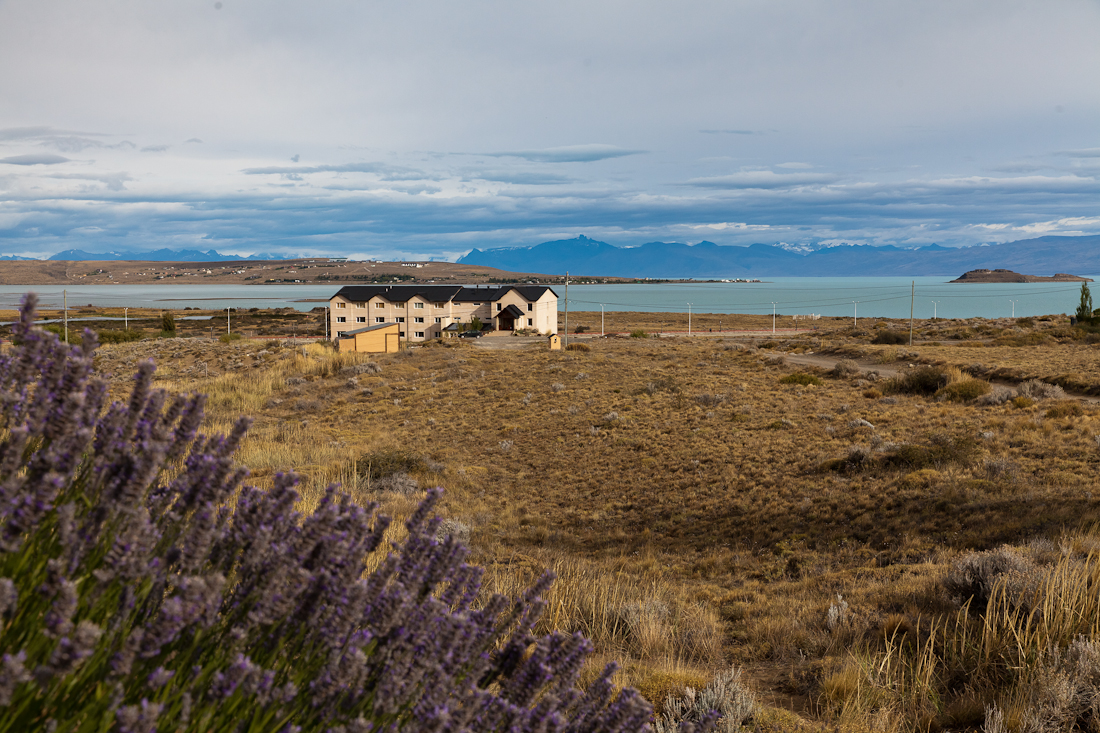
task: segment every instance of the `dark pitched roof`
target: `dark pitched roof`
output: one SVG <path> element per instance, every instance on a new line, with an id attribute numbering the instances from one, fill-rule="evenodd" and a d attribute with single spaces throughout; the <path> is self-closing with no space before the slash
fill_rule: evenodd
<path id="1" fill-rule="evenodd" d="M 384 323 L 382 324 L 377 324 L 349 331 L 345 331 L 339 334 L 337 338 L 347 338 L 362 333 L 382 329 L 389 327 L 396 327 L 400 325 L 396 323 Z"/>
<path id="2" fill-rule="evenodd" d="M 453 285 L 350 285 L 342 288 L 334 295 L 356 302 L 365 302 L 376 296 L 380 296 L 391 302 L 404 302 L 417 296 L 429 301 L 438 302 L 454 301 L 461 302 L 492 302 L 500 299 L 510 291 L 515 290 L 528 301 L 537 301 L 548 290 L 558 296 L 549 286 L 521 285 L 506 285 L 483 288 Z"/>
<path id="3" fill-rule="evenodd" d="M 494 317 L 498 317 L 507 316 L 513 318 L 513 319 L 523 317 L 523 311 L 513 304 L 509 304 L 506 308 L 494 314 Z"/>
<path id="4" fill-rule="evenodd" d="M 356 286 L 352 285 L 341 288 L 336 295 L 351 301 L 360 302 L 367 301 L 376 296 L 380 296 L 391 302 L 404 302 L 416 296 L 432 301 L 450 301 L 463 287 L 455 285 L 372 285 Z"/>

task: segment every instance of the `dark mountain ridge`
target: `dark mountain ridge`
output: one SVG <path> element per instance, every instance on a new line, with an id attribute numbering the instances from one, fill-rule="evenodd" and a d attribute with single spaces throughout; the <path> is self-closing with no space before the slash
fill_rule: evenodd
<path id="1" fill-rule="evenodd" d="M 637 277 L 641 278 L 829 276 L 957 276 L 969 270 L 1002 268 L 1049 275 L 1059 272 L 1100 274 L 1100 235 L 1075 237 L 1049 236 L 1001 244 L 949 249 L 935 244 L 914 250 L 863 245 L 831 247 L 804 254 L 765 244 L 754 244 L 747 247 L 722 246 L 706 241 L 695 244 L 653 242 L 634 247 L 617 247 L 585 237 L 543 243 L 532 247 L 483 250 L 475 249 L 457 261 L 462 264 L 481 265 L 514 271 L 531 271 L 559 275 Z"/>

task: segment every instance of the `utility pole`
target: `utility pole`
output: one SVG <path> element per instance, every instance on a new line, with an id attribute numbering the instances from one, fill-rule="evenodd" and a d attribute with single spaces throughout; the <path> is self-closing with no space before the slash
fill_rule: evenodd
<path id="1" fill-rule="evenodd" d="M 689 312 L 688 329 L 688 335 L 690 338 L 691 332 L 691 308 L 692 304 L 691 303 L 687 303 Z"/>
<path id="2" fill-rule="evenodd" d="M 605 336 L 604 306 L 601 302 L 601 337 Z"/>
<path id="3" fill-rule="evenodd" d="M 325 335 L 326 341 L 329 340 L 329 308 L 327 305 L 325 308 Z"/>
<path id="4" fill-rule="evenodd" d="M 858 325 L 858 301 L 852 301 L 854 305 L 854 327 Z"/>
<path id="5" fill-rule="evenodd" d="M 1012 317 L 1014 320 L 1014 307 L 1016 302 L 1019 302 L 1016 300 L 1009 300 L 1012 305 Z"/>
<path id="6" fill-rule="evenodd" d="M 127 332 L 128 330 L 128 307 L 124 307 L 124 328 Z"/>
<path id="7" fill-rule="evenodd" d="M 68 332 L 67 311 L 67 290 L 63 290 L 63 309 L 64 331 L 64 339 L 66 344 L 70 343 L 69 342 Z"/>
<path id="8" fill-rule="evenodd" d="M 568 327 L 569 305 L 568 292 L 569 278 L 569 274 L 567 270 L 565 282 L 565 333 L 563 337 L 563 346 L 568 346 Z"/>
<path id="9" fill-rule="evenodd" d="M 231 333 L 231 308 L 227 307 L 227 334 Z"/>
<path id="10" fill-rule="evenodd" d="M 938 302 L 933 300 L 934 308 L 934 313 L 933 320 L 937 320 Z"/>
<path id="11" fill-rule="evenodd" d="M 772 302 L 773 308 L 773 325 L 772 332 L 774 336 L 776 329 L 776 302 Z"/>
<path id="12" fill-rule="evenodd" d="M 915 291 L 915 281 L 913 279 L 911 289 L 911 307 L 910 330 L 910 335 L 909 344 L 912 348 L 913 342 L 913 325 L 914 313 Z"/>

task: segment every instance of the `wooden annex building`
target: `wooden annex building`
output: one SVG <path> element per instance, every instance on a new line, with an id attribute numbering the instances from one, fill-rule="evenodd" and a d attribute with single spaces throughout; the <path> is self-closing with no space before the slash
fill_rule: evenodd
<path id="1" fill-rule="evenodd" d="M 399 327 L 397 323 L 383 323 L 340 333 L 335 341 L 339 352 L 381 353 L 393 353 L 399 351 Z"/>

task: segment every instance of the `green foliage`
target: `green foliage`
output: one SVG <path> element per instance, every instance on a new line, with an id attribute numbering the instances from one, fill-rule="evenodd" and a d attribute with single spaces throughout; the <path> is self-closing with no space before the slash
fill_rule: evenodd
<path id="1" fill-rule="evenodd" d="M 133 342 L 144 338 L 144 333 L 140 331 L 102 330 L 97 333 L 97 338 L 101 344 L 113 344 Z"/>
<path id="2" fill-rule="evenodd" d="M 589 331 L 591 329 L 585 325 L 579 325 L 575 327 L 574 332 L 576 334 L 581 334 Z"/>
<path id="3" fill-rule="evenodd" d="M 635 330 L 631 331 L 630 336 L 632 338 L 648 338 L 649 334 L 645 331 L 640 329 Z"/>
<path id="4" fill-rule="evenodd" d="M 968 402 L 989 393 L 992 388 L 988 382 L 978 379 L 969 379 L 944 386 L 936 392 L 936 397 L 942 399 L 953 402 Z"/>
<path id="5" fill-rule="evenodd" d="M 823 381 L 819 377 L 801 372 L 796 372 L 785 376 L 778 381 L 782 384 L 793 384 L 807 386 L 813 385 L 818 386 L 822 385 Z"/>
<path id="6" fill-rule="evenodd" d="M 1090 289 L 1087 282 L 1082 282 L 1080 294 L 1080 300 L 1076 312 L 1076 316 L 1079 321 L 1090 321 L 1093 315 L 1093 306 Z"/>
<path id="7" fill-rule="evenodd" d="M 69 327 L 68 342 L 71 345 L 81 345 L 83 341 L 81 328 Z M 63 324 L 49 324 L 44 327 L 46 331 L 55 334 L 63 340 L 64 340 L 65 329 Z"/>
<path id="8" fill-rule="evenodd" d="M 479 317 L 473 316 L 471 319 L 469 326 L 469 330 L 478 331 L 483 330 L 483 324 Z"/>
<path id="9" fill-rule="evenodd" d="M 218 340 L 224 343 L 232 343 L 230 342 L 241 340 L 242 336 L 238 333 L 229 333 L 220 335 Z"/>
<path id="10" fill-rule="evenodd" d="M 567 351 L 584 352 L 589 352 L 591 349 L 589 345 L 582 343 L 569 343 L 566 348 Z"/>
<path id="11" fill-rule="evenodd" d="M 174 317 L 170 311 L 165 311 L 162 315 L 162 321 L 161 330 L 175 335 L 177 329 Z"/>

